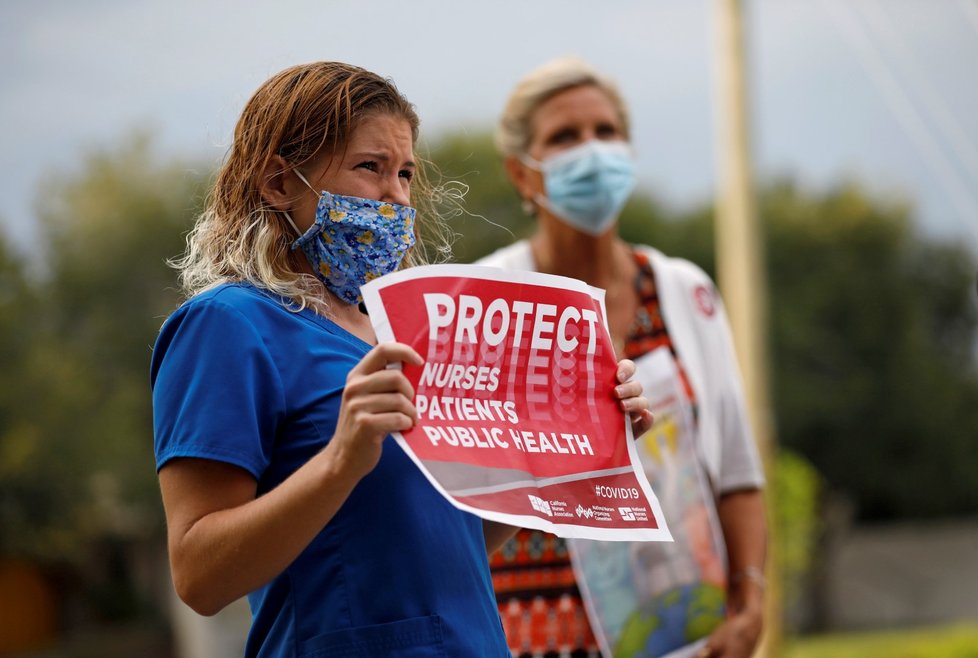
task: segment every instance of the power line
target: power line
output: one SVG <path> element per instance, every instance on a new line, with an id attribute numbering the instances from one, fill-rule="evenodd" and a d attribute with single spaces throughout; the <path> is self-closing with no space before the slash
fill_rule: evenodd
<path id="1" fill-rule="evenodd" d="M 853 19 L 847 8 L 830 0 L 822 0 L 821 6 L 834 21 L 855 51 L 858 59 L 873 84 L 882 95 L 887 107 L 906 132 L 920 154 L 923 162 L 930 170 L 953 204 L 966 228 L 970 230 L 975 241 L 978 246 L 978 205 L 933 138 L 926 124 L 860 23 Z"/>
<path id="2" fill-rule="evenodd" d="M 968 21 L 978 35 L 978 3 L 973 0 L 957 0 L 957 3 L 965 15 Z"/>
<path id="3" fill-rule="evenodd" d="M 886 13 L 880 9 L 878 0 L 874 2 L 866 1 L 851 5 L 862 9 L 863 16 L 875 29 L 883 31 L 893 46 L 895 46 L 903 60 L 902 71 L 906 74 L 916 98 L 921 100 L 931 119 L 967 170 L 973 183 L 978 184 L 978 151 L 972 143 L 969 136 L 945 103 L 943 98 L 930 83 L 928 77 L 922 74 L 913 55 L 902 38 L 896 31 Z"/>

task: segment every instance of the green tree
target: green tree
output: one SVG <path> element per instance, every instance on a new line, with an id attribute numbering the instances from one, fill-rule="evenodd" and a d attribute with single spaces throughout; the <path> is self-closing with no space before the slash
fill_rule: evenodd
<path id="1" fill-rule="evenodd" d="M 182 251 L 182 235 L 190 226 L 201 202 L 203 176 L 188 165 L 160 163 L 147 136 L 138 135 L 116 151 L 89 153 L 76 173 L 51 175 L 46 181 L 38 202 L 42 253 L 29 254 L 42 263 L 40 278 L 28 285 L 5 248 L 3 262 L 4 289 L 24 289 L 2 308 L 3 347 L 18 345 L 14 368 L 5 368 L 0 385 L 11 405 L 0 425 L 0 487 L 4 504 L 0 553 L 21 554 L 55 562 L 83 563 L 89 550 L 104 538 L 158 532 L 162 526 L 153 460 L 148 364 L 157 329 L 178 301 L 175 274 L 164 261 Z"/>
<path id="2" fill-rule="evenodd" d="M 459 262 L 469 262 L 528 234 L 533 224 L 521 209 L 519 199 L 509 182 L 501 160 L 495 152 L 491 135 L 485 132 L 472 132 L 460 131 L 443 136 L 431 147 L 426 159 L 433 165 L 432 182 L 438 192 L 436 209 L 455 235 L 453 247 L 453 259 Z"/>
<path id="3" fill-rule="evenodd" d="M 926 241 L 914 232 L 909 205 L 871 198 L 856 185 L 843 185 L 818 196 L 807 194 L 788 182 L 771 186 L 762 197 L 761 208 L 768 234 L 774 386 L 780 441 L 806 455 L 834 487 L 847 493 L 857 503 L 859 516 L 866 519 L 928 517 L 975 512 L 978 507 L 978 482 L 971 467 L 978 457 L 973 428 L 978 427 L 978 373 L 973 352 L 978 322 L 974 293 L 975 258 L 962 247 Z"/>
<path id="4" fill-rule="evenodd" d="M 3 366 L 0 376 L 0 549 L 6 549 L 18 543 L 24 529 L 29 526 L 30 509 L 23 504 L 22 490 L 30 486 L 29 480 L 22 473 L 30 462 L 37 441 L 36 429 L 25 417 L 24 410 L 34 408 L 44 402 L 33 398 L 37 391 L 29 384 L 32 374 L 29 367 L 32 349 L 32 338 L 37 329 L 32 320 L 36 319 L 37 300 L 27 276 L 26 262 L 15 251 L 4 235 L 0 233 L 0 362 Z"/>

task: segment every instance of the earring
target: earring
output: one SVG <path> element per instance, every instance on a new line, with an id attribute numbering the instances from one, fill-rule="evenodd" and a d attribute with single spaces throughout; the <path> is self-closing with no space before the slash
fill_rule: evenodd
<path id="1" fill-rule="evenodd" d="M 536 212 L 536 206 L 531 200 L 524 198 L 521 202 L 521 207 L 524 213 L 529 216 L 535 216 Z"/>

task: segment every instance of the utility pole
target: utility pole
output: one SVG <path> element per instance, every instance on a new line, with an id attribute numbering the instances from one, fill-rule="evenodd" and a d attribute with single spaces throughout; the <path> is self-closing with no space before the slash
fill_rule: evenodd
<path id="1" fill-rule="evenodd" d="M 747 407 L 767 476 L 769 492 L 774 483 L 773 471 L 775 448 L 768 380 L 767 331 L 767 288 L 765 272 L 764 244 L 755 209 L 750 151 L 748 97 L 745 75 L 743 0 L 715 0 L 715 67 L 718 175 L 719 185 L 715 226 L 718 281 L 728 313 L 739 363 L 743 375 Z M 781 591 L 775 547 L 776 524 L 772 502 L 773 495 L 766 495 L 769 536 L 764 638 L 755 656 L 763 658 L 778 658 L 781 653 Z"/>

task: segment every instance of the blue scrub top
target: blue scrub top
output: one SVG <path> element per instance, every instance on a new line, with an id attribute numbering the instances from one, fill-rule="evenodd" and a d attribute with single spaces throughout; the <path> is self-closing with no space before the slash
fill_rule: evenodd
<path id="1" fill-rule="evenodd" d="M 337 658 L 343 656 L 509 656 L 493 593 L 480 518 L 454 508 L 440 495 L 391 437 L 386 438 L 378 467 L 361 480 L 336 515 L 282 574 L 248 596 L 254 616 L 245 656 Z M 205 458 L 237 465 L 256 477 L 259 495 L 271 490 L 323 448 L 334 432 L 346 375 L 371 346 L 308 309 L 296 313 L 281 299 L 249 284 L 228 284 L 199 294 L 184 304 L 164 323 L 154 349 L 151 368 L 157 470 L 174 458 Z"/>

